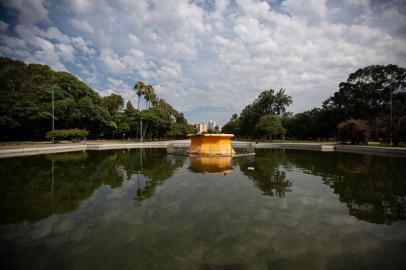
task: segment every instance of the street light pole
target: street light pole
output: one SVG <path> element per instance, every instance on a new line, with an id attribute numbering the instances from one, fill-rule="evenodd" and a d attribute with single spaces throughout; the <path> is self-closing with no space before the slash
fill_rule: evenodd
<path id="1" fill-rule="evenodd" d="M 141 128 L 140 133 L 140 140 L 142 143 L 143 139 L 143 123 L 142 122 L 143 118 L 141 116 L 140 125 L 140 130 Z"/>
<path id="2" fill-rule="evenodd" d="M 52 87 L 52 131 L 54 131 L 54 87 Z"/>
<path id="3" fill-rule="evenodd" d="M 391 103 L 390 108 L 390 145 L 392 145 L 393 141 L 393 94 L 391 89 L 390 92 L 390 105 Z"/>

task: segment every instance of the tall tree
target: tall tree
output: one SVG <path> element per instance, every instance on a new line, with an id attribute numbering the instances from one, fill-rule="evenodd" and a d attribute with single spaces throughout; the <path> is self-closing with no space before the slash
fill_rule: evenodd
<path id="1" fill-rule="evenodd" d="M 137 81 L 134 86 L 134 90 L 136 90 L 136 93 L 138 97 L 138 104 L 137 109 L 139 110 L 140 97 L 145 94 L 145 89 L 146 85 L 141 81 Z"/>
<path id="2" fill-rule="evenodd" d="M 153 105 L 151 106 L 156 106 L 158 101 L 158 98 L 155 92 L 154 87 L 150 97 L 150 103 Z"/>
<path id="3" fill-rule="evenodd" d="M 52 129 L 52 92 L 54 92 L 55 108 L 55 125 L 57 129 L 64 129 L 77 128 L 90 130 L 90 137 L 100 137 L 110 128 L 111 117 L 98 93 L 85 84 L 77 78 L 67 72 L 55 72 L 46 65 L 32 64 L 28 65 L 22 62 L 3 57 L 0 58 L 0 140 L 17 140 L 42 139 L 48 131 Z"/>
<path id="4" fill-rule="evenodd" d="M 157 97 L 151 85 L 149 93 L 149 102 L 155 106 L 143 111 L 135 109 L 129 101 L 124 111 L 124 100 L 120 95 L 114 94 L 103 98 L 95 91 L 75 77 L 67 72 L 56 72 L 44 65 L 28 64 L 0 56 L 0 140 L 21 140 L 44 139 L 46 134 L 52 127 L 52 95 L 54 91 L 55 103 L 55 123 L 57 129 L 71 129 L 76 128 L 89 130 L 89 138 L 113 137 L 113 130 L 132 135 L 136 133 L 141 134 L 141 118 L 143 123 L 142 134 L 150 138 L 184 137 L 191 129 L 183 115 L 162 99 Z M 138 81 L 135 85 L 139 99 L 144 95 L 145 85 L 142 81 Z"/>
<path id="5" fill-rule="evenodd" d="M 112 93 L 111 95 L 103 97 L 103 102 L 106 107 L 112 116 L 118 112 L 123 109 L 124 105 L 124 99 L 119 95 Z"/>
<path id="6" fill-rule="evenodd" d="M 359 69 L 355 72 L 349 75 L 347 81 L 339 83 L 339 90 L 331 97 L 324 102 L 324 107 L 334 110 L 341 118 L 339 122 L 352 118 L 357 119 L 364 119 L 372 126 L 375 137 L 386 137 L 393 140 L 394 144 L 398 144 L 399 139 L 397 125 L 402 117 L 406 116 L 406 92 L 404 90 L 406 86 L 406 69 L 394 65 L 375 65 Z"/>
<path id="7" fill-rule="evenodd" d="M 148 85 L 145 87 L 144 96 L 144 97 L 147 103 L 147 108 L 150 108 L 150 102 L 154 99 L 156 99 L 156 97 L 154 89 L 152 85 Z"/>
<path id="8" fill-rule="evenodd" d="M 266 115 L 262 116 L 258 122 L 255 128 L 259 131 L 258 133 L 265 137 L 267 139 L 271 139 L 272 142 L 273 138 L 279 135 L 283 135 L 287 132 L 285 128 L 283 128 L 281 120 L 278 116 L 270 114 Z"/>
<path id="9" fill-rule="evenodd" d="M 273 89 L 263 91 L 259 96 L 254 102 L 253 104 L 259 114 L 263 115 L 268 114 L 272 114 L 279 115 L 285 112 L 287 107 L 292 103 L 292 98 L 285 94 L 285 89 L 280 88 L 277 92 Z"/>
<path id="10" fill-rule="evenodd" d="M 244 137 L 250 138 L 259 136 L 258 129 L 255 128 L 257 124 L 261 117 L 268 114 L 279 115 L 286 111 L 286 107 L 288 107 L 292 102 L 292 98 L 285 94 L 285 89 L 281 89 L 277 91 L 270 89 L 261 92 L 257 99 L 251 104 L 245 107 L 238 118 L 238 120 L 232 118 L 229 123 L 225 124 L 225 128 L 228 132 L 233 131 L 238 135 Z"/>

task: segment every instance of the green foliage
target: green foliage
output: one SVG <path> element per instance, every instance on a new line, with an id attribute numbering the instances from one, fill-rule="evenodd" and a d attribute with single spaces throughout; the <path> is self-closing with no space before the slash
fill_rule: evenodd
<path id="1" fill-rule="evenodd" d="M 285 90 L 281 89 L 278 91 L 272 89 L 263 91 L 255 101 L 251 104 L 245 107 L 241 113 L 239 117 L 237 115 L 233 115 L 229 122 L 225 124 L 223 128 L 223 132 L 232 133 L 237 135 L 241 137 L 250 138 L 257 138 L 261 136 L 261 132 L 260 129 L 256 129 L 256 126 L 261 117 L 268 114 L 279 115 L 286 111 L 286 107 L 290 105 L 292 101 L 291 97 L 285 94 Z"/>
<path id="2" fill-rule="evenodd" d="M 258 125 L 259 120 L 266 114 L 282 115 L 282 126 L 287 129 L 287 137 L 298 139 L 330 139 L 336 137 L 337 125 L 344 120 L 351 118 L 364 119 L 372 128 L 372 137 L 387 139 L 392 136 L 395 146 L 401 140 L 405 139 L 406 135 L 402 124 L 406 116 L 406 93 L 398 89 L 405 89 L 405 70 L 394 65 L 386 66 L 372 66 L 360 69 L 349 75 L 347 82 L 340 83 L 340 90 L 324 102 L 322 108 L 317 108 L 294 115 L 285 112 L 287 107 L 292 101 L 290 97 L 286 95 L 284 89 L 263 91 L 253 103 L 245 107 L 239 116 L 235 114 L 223 128 L 223 132 L 235 134 L 240 137 L 251 138 L 263 137 L 265 133 Z M 173 107 L 158 99 L 156 104 L 171 111 Z M 393 121 L 390 120 L 390 108 L 392 108 Z"/>
<path id="3" fill-rule="evenodd" d="M 204 133 L 209 134 L 219 134 L 220 132 L 218 130 L 210 128 L 208 128 L 207 132 Z"/>
<path id="4" fill-rule="evenodd" d="M 256 125 L 257 132 L 262 135 L 266 137 L 267 139 L 270 138 L 271 140 L 275 137 L 280 135 L 284 135 L 286 133 L 286 129 L 282 126 L 282 123 L 280 117 L 271 114 L 267 114 L 267 115 L 262 116 Z"/>
<path id="5" fill-rule="evenodd" d="M 223 133 L 234 134 L 239 134 L 239 130 L 238 129 L 240 124 L 239 121 L 238 116 L 237 114 L 233 114 L 230 120 L 222 127 L 222 131 Z"/>
<path id="6" fill-rule="evenodd" d="M 77 128 L 91 130 L 91 134 L 96 137 L 100 135 L 104 129 L 108 128 L 111 121 L 111 116 L 107 110 L 103 105 L 102 100 L 99 94 L 75 77 L 66 72 L 56 72 L 51 70 L 48 66 L 35 64 L 28 64 L 0 56 L 0 140 L 9 140 L 38 139 L 43 138 L 45 134 L 52 126 L 52 94 L 54 91 L 55 103 L 55 126 L 59 129 L 64 129 Z"/>
<path id="7" fill-rule="evenodd" d="M 75 128 L 88 130 L 93 138 L 107 137 L 112 138 L 114 132 L 123 133 L 149 139 L 172 137 L 170 138 L 181 138 L 194 130 L 188 125 L 184 115 L 176 110 L 163 99 L 158 98 L 152 86 L 139 81 L 134 86 L 139 99 L 144 96 L 147 102 L 147 109 L 142 111 L 134 108 L 129 101 L 124 107 L 124 99 L 120 95 L 114 94 L 103 97 L 72 75 L 66 72 L 56 72 L 44 65 L 28 64 L 0 56 L 0 140 L 16 140 L 43 139 L 46 132 L 52 128 L 52 93 L 54 93 L 55 125 L 56 129 L 70 129 Z"/>
<path id="8" fill-rule="evenodd" d="M 141 81 L 137 81 L 135 85 L 134 86 L 134 90 L 136 90 L 136 93 L 138 97 L 138 106 L 137 108 L 139 111 L 140 107 L 140 97 L 144 94 L 145 90 L 145 84 Z"/>
<path id="9" fill-rule="evenodd" d="M 394 65 L 375 65 L 362 68 L 349 75 L 347 81 L 339 84 L 339 90 L 331 97 L 324 102 L 323 107 L 333 112 L 337 115 L 336 124 L 351 118 L 365 120 L 371 128 L 371 134 L 373 138 L 388 140 L 392 137 L 395 145 L 406 138 L 400 130 L 401 126 L 397 125 L 402 117 L 406 116 L 406 93 L 404 90 L 406 86 L 406 69 Z"/>
<path id="10" fill-rule="evenodd" d="M 405 126 L 406 122 L 406 69 L 393 65 L 375 65 L 362 68 L 349 75 L 347 81 L 339 83 L 339 90 L 332 96 L 324 101 L 322 108 L 316 108 L 294 115 L 290 113 L 285 113 L 285 106 L 289 105 L 292 100 L 281 91 L 276 93 L 272 91 L 263 93 L 251 104 L 244 108 L 239 117 L 234 117 L 223 127 L 224 131 L 236 134 L 241 137 L 251 138 L 259 137 L 258 130 L 253 128 L 257 125 L 259 119 L 264 115 L 270 113 L 278 115 L 282 114 L 282 126 L 287 129 L 286 137 L 293 139 L 315 140 L 320 139 L 328 140 L 337 138 L 337 124 L 352 118 L 364 120 L 370 128 L 371 138 L 379 140 L 393 140 L 393 145 L 398 145 L 400 141 L 406 140 Z"/>
<path id="11" fill-rule="evenodd" d="M 332 112 L 326 109 L 314 108 L 314 109 L 293 115 L 292 113 L 287 113 L 282 116 L 282 124 L 287 130 L 286 136 L 290 138 L 308 140 L 327 139 L 336 137 L 336 128 L 337 124 L 336 115 Z"/>
<path id="12" fill-rule="evenodd" d="M 87 137 L 89 134 L 89 132 L 85 130 L 77 129 L 62 129 L 60 130 L 50 131 L 46 133 L 46 138 L 49 139 L 53 139 L 51 138 L 58 139 L 63 139 L 82 138 Z"/>
<path id="13" fill-rule="evenodd" d="M 349 141 L 353 144 L 367 144 L 368 142 L 368 137 L 370 132 L 368 127 L 364 121 L 362 120 L 357 120 L 351 119 L 340 123 L 337 127 L 338 131 L 337 136 L 338 134 L 338 139 L 344 143 Z"/>
<path id="14" fill-rule="evenodd" d="M 185 138 L 187 134 L 195 132 L 195 128 L 190 126 L 182 113 L 179 112 L 164 100 L 159 98 L 156 94 L 154 87 L 141 81 L 137 81 L 134 88 L 138 97 L 138 109 L 140 98 L 143 96 L 147 103 L 147 110 L 136 110 L 128 104 L 125 111 L 131 130 L 138 134 L 138 138 L 148 139 L 163 138 L 169 137 L 170 138 Z"/>
<path id="15" fill-rule="evenodd" d="M 113 93 L 109 96 L 103 97 L 103 102 L 105 106 L 111 115 L 113 115 L 117 113 L 124 108 L 124 99 L 119 95 Z"/>
<path id="16" fill-rule="evenodd" d="M 195 127 L 194 126 L 183 123 L 173 123 L 171 127 L 169 133 L 168 131 L 168 136 L 171 138 L 185 138 L 188 134 L 192 134 L 196 133 Z"/>
<path id="17" fill-rule="evenodd" d="M 117 132 L 120 134 L 128 134 L 130 131 L 130 127 L 128 123 L 126 122 L 122 122 L 118 124 L 117 128 Z"/>

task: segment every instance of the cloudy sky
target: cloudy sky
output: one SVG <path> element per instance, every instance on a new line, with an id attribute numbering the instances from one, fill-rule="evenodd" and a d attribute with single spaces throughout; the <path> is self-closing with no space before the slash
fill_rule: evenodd
<path id="1" fill-rule="evenodd" d="M 363 66 L 374 64 L 395 64 L 406 67 L 406 1 L 360 0 L 331 1 L 327 0 L 271 0 L 267 1 L 243 0 L 66 0 L 57 1 L 36 0 L 0 0 L 0 54 L 30 62 L 46 64 L 57 70 L 67 70 L 104 95 L 115 92 L 134 102 L 137 98 L 131 88 L 138 79 L 152 84 L 159 95 L 187 116 L 189 122 L 206 121 L 212 119 L 222 124 L 228 120 L 232 113 L 238 112 L 257 97 L 261 90 L 285 88 L 294 99 L 289 111 L 300 112 L 320 105 L 323 100 L 337 90 L 338 83 L 346 79 L 348 74 Z"/>

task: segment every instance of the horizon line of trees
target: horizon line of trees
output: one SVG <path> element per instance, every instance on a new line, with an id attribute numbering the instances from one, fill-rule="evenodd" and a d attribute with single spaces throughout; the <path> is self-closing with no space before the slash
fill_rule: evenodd
<path id="1" fill-rule="evenodd" d="M 194 133 L 194 127 L 188 124 L 186 118 L 163 99 L 159 98 L 152 86 L 139 81 L 134 86 L 138 100 L 138 105 L 135 109 L 130 101 L 125 104 L 123 97 L 114 93 L 108 96 L 101 97 L 97 92 L 68 72 L 55 72 L 48 65 L 34 64 L 26 64 L 21 61 L 0 56 L 0 140 L 40 140 L 46 138 L 46 133 L 52 130 L 52 96 L 54 96 L 55 129 L 62 130 L 76 129 L 86 130 L 91 138 L 127 138 L 150 139 L 183 138 L 190 133 Z M 139 101 L 142 96 L 148 104 L 144 110 L 140 110 Z"/>
<path id="2" fill-rule="evenodd" d="M 134 92 L 138 98 L 136 109 L 129 100 L 125 105 L 123 97 L 117 94 L 102 97 L 94 90 L 68 72 L 55 72 L 48 65 L 30 64 L 0 56 L 0 140 L 22 140 L 43 139 L 52 128 L 52 95 L 55 101 L 55 127 L 62 130 L 77 129 L 87 130 L 90 138 L 125 138 L 151 139 L 184 138 L 187 134 L 196 132 L 195 128 L 187 123 L 186 118 L 163 99 L 159 98 L 152 85 L 138 80 L 134 85 Z M 358 69 L 349 75 L 347 81 L 340 83 L 338 91 L 324 101 L 321 107 L 295 114 L 287 112 L 287 108 L 292 102 L 292 98 L 285 93 L 285 89 L 263 91 L 253 102 L 245 107 L 240 114 L 234 114 L 221 131 L 234 134 L 241 139 L 258 139 L 271 140 L 275 138 L 283 138 L 309 140 L 348 140 L 354 142 L 363 142 L 369 139 L 389 142 L 397 145 L 406 139 L 406 72 L 404 68 L 393 65 L 374 65 Z M 139 101 L 143 98 L 146 103 L 145 109 L 141 110 Z"/>
<path id="3" fill-rule="evenodd" d="M 339 83 L 339 90 L 323 102 L 321 108 L 316 108 L 300 113 L 294 114 L 285 110 L 292 102 L 291 97 L 285 94 L 284 88 L 277 91 L 272 89 L 263 91 L 254 102 L 246 106 L 239 115 L 235 113 L 223 127 L 223 132 L 232 133 L 241 139 L 266 139 L 283 138 L 307 140 L 340 140 L 344 142 L 361 143 L 365 142 L 369 139 L 391 143 L 395 146 L 406 139 L 406 69 L 395 65 L 373 65 L 358 69 L 349 75 L 347 81 Z"/>

